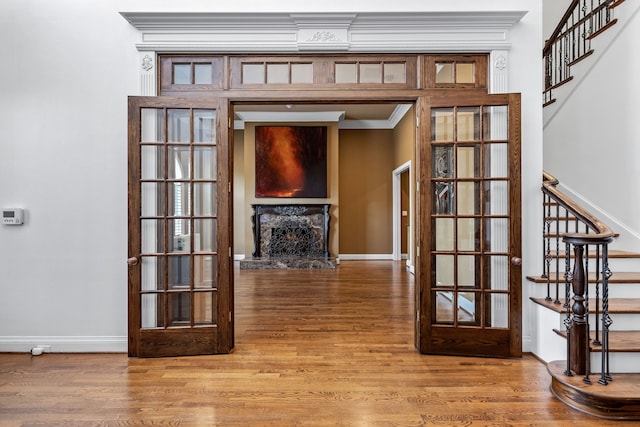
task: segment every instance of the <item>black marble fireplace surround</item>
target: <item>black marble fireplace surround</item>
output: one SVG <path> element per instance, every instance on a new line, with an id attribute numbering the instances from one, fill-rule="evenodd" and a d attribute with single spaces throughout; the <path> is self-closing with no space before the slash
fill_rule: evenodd
<path id="1" fill-rule="evenodd" d="M 251 259 L 245 259 L 240 262 L 240 269 L 323 268 L 335 268 L 336 264 L 335 259 L 331 259 L 329 254 L 330 204 L 253 204 L 252 227 L 254 242 L 254 246 Z"/>

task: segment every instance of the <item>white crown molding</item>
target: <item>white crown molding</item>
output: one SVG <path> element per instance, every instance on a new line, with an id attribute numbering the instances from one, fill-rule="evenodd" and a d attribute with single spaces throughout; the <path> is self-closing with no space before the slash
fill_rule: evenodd
<path id="1" fill-rule="evenodd" d="M 438 52 L 483 51 L 510 48 L 509 29 L 527 13 L 520 11 L 495 11 L 491 12 L 427 12 L 405 13 L 308 13 L 296 14 L 274 13 L 177 13 L 155 12 L 121 12 L 122 16 L 133 26 L 140 31 L 140 40 L 136 46 L 140 51 L 207 52 L 284 52 L 327 51 L 370 52 Z"/>
<path id="2" fill-rule="evenodd" d="M 387 119 L 373 120 L 344 120 L 345 112 L 341 111 L 298 112 L 279 112 L 257 111 L 243 111 L 235 113 L 239 120 L 234 120 L 234 130 L 244 130 L 244 122 L 338 122 L 339 129 L 394 129 L 400 121 L 410 109 L 413 104 L 398 104 L 394 110 Z"/>
<path id="3" fill-rule="evenodd" d="M 247 122 L 339 122 L 344 117 L 345 113 L 344 111 L 330 111 L 308 112 L 284 112 L 262 111 L 241 111 L 235 113 L 242 121 Z"/>
<path id="4" fill-rule="evenodd" d="M 391 126 L 390 129 L 394 129 L 397 125 L 411 108 L 413 104 L 398 104 L 394 110 L 391 114 L 388 120 Z"/>

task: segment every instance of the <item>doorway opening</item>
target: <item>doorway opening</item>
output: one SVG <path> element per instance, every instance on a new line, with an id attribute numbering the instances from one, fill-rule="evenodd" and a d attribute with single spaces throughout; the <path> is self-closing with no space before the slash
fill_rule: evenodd
<path id="1" fill-rule="evenodd" d="M 405 195 L 408 201 L 407 187 L 415 154 L 415 106 L 407 101 L 391 103 L 357 102 L 316 104 L 307 101 L 268 103 L 245 101 L 233 104 L 234 134 L 234 256 L 236 261 L 250 257 L 256 243 L 251 229 L 252 205 L 290 203 L 326 203 L 331 205 L 330 253 L 339 260 L 402 260 L 402 255 L 395 256 L 395 237 L 399 235 L 394 224 L 396 191 L 402 193 L 403 185 L 396 190 L 393 175 L 394 171 L 404 171 Z M 260 198 L 255 196 L 255 131 L 257 126 L 326 126 L 328 130 L 328 193 L 325 199 Z M 409 224 L 413 211 L 413 201 L 410 206 L 404 206 L 405 222 Z M 412 265 L 412 252 L 405 249 L 405 259 Z M 409 229 L 405 225 L 403 233 L 405 242 Z"/>

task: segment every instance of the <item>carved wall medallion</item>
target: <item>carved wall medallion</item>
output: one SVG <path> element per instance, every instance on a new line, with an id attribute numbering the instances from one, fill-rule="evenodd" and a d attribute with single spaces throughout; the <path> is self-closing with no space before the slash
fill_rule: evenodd
<path id="1" fill-rule="evenodd" d="M 341 42 L 342 40 L 333 33 L 329 31 L 318 31 L 306 40 L 308 42 Z"/>
<path id="2" fill-rule="evenodd" d="M 146 71 L 150 71 L 153 67 L 153 60 L 151 56 L 147 55 L 145 55 L 142 60 L 142 69 Z"/>
<path id="3" fill-rule="evenodd" d="M 503 56 L 501 55 L 496 58 L 495 63 L 496 68 L 502 71 L 503 70 L 507 67 L 507 59 Z"/>

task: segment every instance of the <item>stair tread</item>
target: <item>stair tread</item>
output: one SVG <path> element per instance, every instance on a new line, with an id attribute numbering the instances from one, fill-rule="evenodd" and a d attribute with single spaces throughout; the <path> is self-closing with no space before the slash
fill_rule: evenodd
<path id="1" fill-rule="evenodd" d="M 609 331 L 609 353 L 640 352 L 640 331 Z M 554 329 L 554 332 L 566 339 L 566 330 Z M 591 350 L 594 352 L 600 352 L 602 346 L 591 344 Z M 592 342 L 595 337 L 595 331 L 590 331 L 590 339 Z M 602 333 L 600 330 L 600 339 L 602 339 Z"/>
<path id="2" fill-rule="evenodd" d="M 608 250 L 608 258 L 625 259 L 640 259 L 640 253 L 636 252 L 627 251 L 621 250 Z M 555 250 L 550 252 L 550 256 L 553 258 L 558 258 L 558 254 Z M 595 251 L 589 251 L 589 258 L 595 258 L 596 256 Z M 560 258 L 565 258 L 566 254 L 564 252 L 560 252 Z M 573 251 L 569 257 L 574 258 Z"/>
<path id="3" fill-rule="evenodd" d="M 612 314 L 614 313 L 619 314 L 625 313 L 626 314 L 640 314 L 640 298 L 609 298 L 609 313 Z M 556 304 L 552 301 L 554 300 L 548 301 L 544 298 L 529 298 L 534 302 L 549 309 L 558 313 L 566 313 L 566 308 L 563 309 L 564 297 L 561 298 L 562 304 Z M 595 302 L 593 299 L 589 301 L 591 311 L 593 312 L 595 308 Z M 600 303 L 600 309 L 601 307 L 601 301 Z"/>
<path id="4" fill-rule="evenodd" d="M 610 398 L 619 399 L 633 398 L 640 399 L 640 389 L 637 384 L 640 384 L 640 373 L 636 373 L 614 374 L 614 380 L 610 382 L 607 386 L 601 386 L 597 384 L 584 384 L 582 375 L 575 375 L 571 377 L 564 375 L 566 367 L 566 361 L 561 360 L 547 362 L 547 369 L 552 376 L 561 378 L 563 382 L 570 384 L 577 388 L 581 389 L 588 393 L 599 394 Z"/>
<path id="5" fill-rule="evenodd" d="M 613 380 L 604 385 L 598 383 L 600 375 L 595 373 L 590 376 L 591 384 L 587 384 L 583 381 L 584 375 L 565 376 L 564 372 L 566 368 L 566 361 L 552 361 L 547 364 L 547 369 L 552 378 L 551 391 L 560 400 L 573 408 L 600 418 L 616 420 L 640 420 L 640 373 L 613 374 Z"/>
<path id="6" fill-rule="evenodd" d="M 631 284 L 640 283 L 640 272 L 614 272 L 612 276 L 609 279 L 609 283 L 624 284 L 622 283 Z M 528 280 L 535 283 L 547 283 L 547 278 L 540 276 L 527 276 Z M 589 283 L 595 283 L 595 273 L 589 273 Z M 562 282 L 564 281 L 562 278 L 565 272 L 560 272 L 559 276 Z M 552 279 L 555 278 L 556 272 L 551 272 L 550 274 Z"/>

